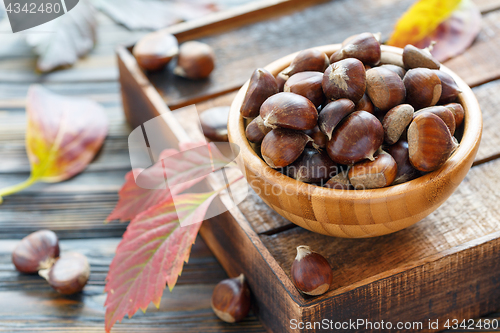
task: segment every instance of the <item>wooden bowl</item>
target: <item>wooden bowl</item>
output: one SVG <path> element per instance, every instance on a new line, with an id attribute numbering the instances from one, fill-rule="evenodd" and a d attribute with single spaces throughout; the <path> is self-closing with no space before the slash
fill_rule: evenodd
<path id="1" fill-rule="evenodd" d="M 437 209 L 454 191 L 465 177 L 473 162 L 480 142 L 482 127 L 482 118 L 480 108 L 473 93 L 466 83 L 450 70 L 442 66 L 442 70 L 452 75 L 462 92 L 458 99 L 465 109 L 464 133 L 459 147 L 445 164 L 439 169 L 409 182 L 381 189 L 345 191 L 320 187 L 300 182 L 288 177 L 269 167 L 254 151 L 245 137 L 245 128 L 246 120 L 240 116 L 240 108 L 248 86 L 248 81 L 239 91 L 232 104 L 228 122 L 229 141 L 241 147 L 237 162 L 250 185 L 263 200 L 278 213 L 292 222 L 311 231 L 332 236 L 348 238 L 359 238 L 379 236 L 399 231 L 419 221 Z M 382 63 L 401 63 L 402 49 L 382 45 Z M 275 75 L 288 66 L 297 53 L 280 59 L 264 67 Z M 329 56 L 340 48 L 340 44 L 317 47 Z"/>

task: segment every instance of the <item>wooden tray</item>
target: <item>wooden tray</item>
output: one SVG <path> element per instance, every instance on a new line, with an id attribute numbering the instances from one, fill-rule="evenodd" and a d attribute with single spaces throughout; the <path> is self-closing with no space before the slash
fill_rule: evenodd
<path id="1" fill-rule="evenodd" d="M 500 208 L 497 201 L 500 192 L 492 179 L 500 179 L 500 160 L 482 164 L 490 157 L 480 150 L 481 158 L 458 189 L 442 207 L 416 225 L 394 234 L 372 239 L 339 239 L 316 234 L 295 226 L 271 210 L 251 189 L 247 199 L 237 207 L 211 220 L 205 221 L 200 232 L 202 236 L 230 276 L 236 276 L 243 272 L 247 276 L 255 299 L 254 311 L 269 331 L 278 332 L 312 331 L 305 329 L 294 329 L 294 322 L 320 322 L 325 319 L 340 323 L 364 319 L 373 322 L 390 322 L 395 326 L 397 322 L 420 323 L 405 331 L 434 331 L 444 328 L 445 320 L 474 318 L 500 309 L 500 262 L 498 258 L 500 247 Z M 174 146 L 180 141 L 188 141 L 201 134 L 195 129 L 182 127 L 190 123 L 183 112 L 170 112 L 165 100 L 173 107 L 206 100 L 196 105 L 200 111 L 212 106 L 229 104 L 234 96 L 233 89 L 221 90 L 214 84 L 200 95 L 194 93 L 190 100 L 162 88 L 172 83 L 167 75 L 160 85 L 161 73 L 152 78 L 141 71 L 127 48 L 119 48 L 118 57 L 124 107 L 129 122 L 134 127 L 160 114 L 165 115 L 165 135 Z M 295 247 L 304 244 L 327 256 L 334 269 L 334 283 L 326 294 L 315 298 L 305 297 L 296 290 L 290 280 L 289 271 L 295 255 Z M 207 185 L 219 189 L 224 182 L 215 174 L 209 177 Z M 379 331 L 376 326 L 352 328 L 348 326 L 346 332 Z M 231 202 L 226 192 L 213 204 L 230 206 Z M 439 320 L 438 329 L 429 327 L 429 321 Z M 266 58 L 260 65 L 268 63 Z M 242 84 L 249 75 L 242 79 Z"/>

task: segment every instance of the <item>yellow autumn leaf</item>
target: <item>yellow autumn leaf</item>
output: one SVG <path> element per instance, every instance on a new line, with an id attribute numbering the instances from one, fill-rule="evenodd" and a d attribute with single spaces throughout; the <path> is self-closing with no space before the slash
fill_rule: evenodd
<path id="1" fill-rule="evenodd" d="M 104 109 L 98 104 L 90 100 L 79 98 L 71 98 L 55 94 L 35 84 L 29 88 L 26 108 L 27 114 L 26 148 L 31 167 L 31 175 L 26 181 L 0 190 L 0 205 L 3 197 L 18 192 L 36 182 L 45 182 L 50 183 L 59 182 L 70 178 L 83 171 L 92 160 L 101 147 L 107 134 L 108 125 Z"/>
<path id="2" fill-rule="evenodd" d="M 398 21 L 392 35 L 387 43 L 389 45 L 400 47 L 404 47 L 408 44 L 415 44 L 434 32 L 441 22 L 447 19 L 459 5 L 462 0 L 421 0 L 417 2 L 407 11 L 403 15 Z"/>

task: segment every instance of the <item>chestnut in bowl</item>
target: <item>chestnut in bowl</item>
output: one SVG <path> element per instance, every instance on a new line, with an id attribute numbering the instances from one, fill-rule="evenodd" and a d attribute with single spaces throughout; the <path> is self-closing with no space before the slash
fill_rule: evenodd
<path id="1" fill-rule="evenodd" d="M 350 238 L 359 238 L 379 236 L 395 232 L 410 226 L 426 217 L 444 203 L 465 177 L 473 162 L 479 146 L 482 129 L 482 118 L 480 108 L 474 94 L 466 83 L 443 65 L 440 70 L 452 76 L 461 91 L 457 100 L 463 107 L 465 114 L 463 135 L 460 141 L 460 145 L 446 162 L 438 169 L 408 182 L 379 189 L 359 190 L 332 189 L 304 183 L 288 177 L 268 166 L 252 149 L 245 135 L 245 127 L 249 121 L 240 116 L 240 109 L 248 86 L 248 82 L 241 88 L 233 101 L 229 115 L 228 126 L 229 141 L 239 146 L 240 151 L 237 162 L 252 188 L 257 192 L 264 202 L 285 218 L 298 225 L 314 232 L 332 236 Z M 293 53 L 264 67 L 275 76 L 290 65 L 297 53 Z M 402 49 L 383 45 L 381 62 L 387 64 L 387 59 L 402 59 Z M 317 47 L 329 56 L 341 48 L 340 44 Z M 282 191 L 275 190 L 281 187 Z"/>

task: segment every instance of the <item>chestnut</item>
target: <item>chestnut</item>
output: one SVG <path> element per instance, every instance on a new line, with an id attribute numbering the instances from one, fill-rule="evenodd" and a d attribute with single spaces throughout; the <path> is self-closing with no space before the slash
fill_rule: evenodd
<path id="1" fill-rule="evenodd" d="M 284 90 L 284 86 L 289 77 L 287 77 L 289 76 L 282 73 L 284 72 L 280 72 L 275 78 L 276 81 L 278 86 L 278 92 L 283 92 Z"/>
<path id="2" fill-rule="evenodd" d="M 253 120 L 248 125 L 245 131 L 247 139 L 251 142 L 256 143 L 260 143 L 263 139 L 267 133 L 269 133 L 272 129 L 272 128 L 265 126 L 264 122 L 260 116 L 258 116 Z"/>
<path id="3" fill-rule="evenodd" d="M 19 272 L 31 274 L 36 273 L 40 270 L 50 268 L 58 256 L 60 251 L 58 242 L 58 238 L 55 233 L 49 230 L 41 230 L 30 234 L 21 240 L 21 242 L 17 244 L 12 254 L 12 261 L 16 268 Z"/>
<path id="4" fill-rule="evenodd" d="M 184 42 L 180 47 L 177 64 L 174 70 L 174 74 L 189 79 L 203 79 L 209 76 L 215 66 L 215 55 L 211 47 L 207 44 L 195 41 Z"/>
<path id="5" fill-rule="evenodd" d="M 264 160 L 269 166 L 276 169 L 287 166 L 295 161 L 302 153 L 308 142 L 314 141 L 307 135 L 304 132 L 281 128 L 276 128 L 269 132 L 263 139 L 261 149 L 261 153 Z"/>
<path id="6" fill-rule="evenodd" d="M 448 128 L 452 136 L 454 133 L 456 128 L 456 124 L 455 117 L 452 111 L 449 109 L 443 106 L 433 106 L 431 107 L 424 108 L 420 110 L 413 115 L 413 118 L 424 112 L 429 112 L 434 114 L 441 118 L 444 121 Z"/>
<path id="7" fill-rule="evenodd" d="M 397 174 L 397 165 L 392 156 L 384 152 L 377 155 L 373 161 L 369 160 L 364 160 L 353 165 L 349 170 L 348 174 L 350 182 L 356 189 L 372 189 L 385 187 L 391 185 L 395 179 Z"/>
<path id="8" fill-rule="evenodd" d="M 385 148 L 386 152 L 391 155 L 394 159 L 397 165 L 397 173 L 392 185 L 400 184 L 411 180 L 416 178 L 420 176 L 420 172 L 414 168 L 411 164 L 409 158 L 408 143 L 405 139 L 401 139 L 394 144 L 390 146 Z"/>
<path id="9" fill-rule="evenodd" d="M 90 275 L 90 266 L 87 259 L 84 255 L 77 253 L 68 253 L 62 255 L 55 263 L 52 268 L 39 271 L 39 274 L 46 279 L 53 289 L 62 294 L 67 295 L 71 295 L 82 291 L 85 286 L 86 285 Z"/>
<path id="10" fill-rule="evenodd" d="M 203 133 L 209 139 L 213 141 L 224 142 L 228 141 L 227 121 L 229 115 L 230 107 L 226 106 L 216 107 L 203 111 L 200 115 L 200 121 Z"/>
<path id="11" fill-rule="evenodd" d="M 156 31 L 148 34 L 141 38 L 134 47 L 132 52 L 139 66 L 144 70 L 153 71 L 159 70 L 165 67 L 179 52 L 178 41 L 174 35 L 160 31 Z"/>
<path id="12" fill-rule="evenodd" d="M 327 180 L 333 177 L 337 174 L 337 167 L 336 163 L 332 161 L 325 151 L 321 151 L 321 152 L 313 148 L 306 148 L 298 159 L 288 166 L 287 170 L 290 177 L 302 182 L 309 183 L 319 183 Z"/>
<path id="13" fill-rule="evenodd" d="M 355 111 L 366 111 L 372 114 L 374 114 L 375 110 L 375 108 L 373 104 L 367 94 L 365 93 L 361 99 L 356 103 L 355 107 Z"/>
<path id="14" fill-rule="evenodd" d="M 322 84 L 323 90 L 326 96 L 330 100 L 334 100 L 342 98 L 346 98 L 356 103 L 360 100 L 365 92 L 366 86 L 366 76 L 364 64 L 360 60 L 353 58 L 347 58 L 334 63 L 328 67 L 324 73 Z"/>
<path id="15" fill-rule="evenodd" d="M 306 147 L 313 147 L 315 144 L 315 147 L 321 148 L 325 148 L 328 141 L 328 137 L 323 133 L 320 130 L 318 126 L 310 130 L 307 130 L 303 132 L 305 133 L 313 139 L 313 142 L 309 142 Z"/>
<path id="16" fill-rule="evenodd" d="M 365 111 L 355 111 L 346 117 L 338 126 L 334 131 L 331 139 L 328 143 L 326 148 L 327 152 L 331 159 L 337 163 L 348 165 L 356 163 L 364 159 L 374 160 L 373 154 L 377 151 L 382 144 L 384 139 L 384 130 L 379 120 L 371 114 Z"/>
<path id="17" fill-rule="evenodd" d="M 386 111 L 404 102 L 406 94 L 403 82 L 399 75 L 388 69 L 380 67 L 376 67 L 366 71 L 366 92 L 375 107 L 379 108 L 382 111 Z"/>
<path id="18" fill-rule="evenodd" d="M 455 118 L 455 124 L 457 128 L 462 124 L 465 116 L 465 112 L 461 104 L 457 103 L 451 103 L 444 105 L 447 108 L 452 112 Z"/>
<path id="19" fill-rule="evenodd" d="M 318 125 L 320 129 L 328 138 L 330 140 L 332 136 L 333 131 L 338 124 L 348 115 L 353 112 L 354 112 L 355 106 L 351 100 L 343 98 L 329 103 L 324 107 L 319 115 L 318 120 Z"/>
<path id="20" fill-rule="evenodd" d="M 435 72 L 440 79 L 442 87 L 442 90 L 440 98 L 437 104 L 445 104 L 455 102 L 457 98 L 461 91 L 452 76 L 447 73 L 440 70 L 434 70 L 434 74 Z"/>
<path id="21" fill-rule="evenodd" d="M 354 188 L 353 187 L 349 180 L 348 174 L 348 170 L 345 170 L 338 172 L 338 174 L 333 177 L 325 183 L 324 187 L 333 189 L 342 190 L 351 190 Z"/>
<path id="22" fill-rule="evenodd" d="M 301 292 L 307 295 L 316 296 L 321 295 L 328 291 L 333 279 L 333 275 L 331 267 L 327 260 L 321 255 L 311 250 L 309 246 L 302 245 L 297 247 L 297 255 L 291 267 L 291 279 L 296 288 Z"/>
<path id="23" fill-rule="evenodd" d="M 434 58 L 431 54 L 429 49 L 421 49 L 409 44 L 404 47 L 403 52 L 403 62 L 405 67 L 409 69 L 418 68 L 439 69 L 441 65 L 439 61 Z"/>
<path id="24" fill-rule="evenodd" d="M 320 107 L 325 101 L 325 96 L 323 92 L 322 86 L 323 72 L 318 72 L 307 71 L 305 72 L 300 72 L 293 75 L 287 80 L 284 86 L 284 92 L 291 92 L 302 96 L 307 98 L 314 104 L 316 108 Z"/>
<path id="25" fill-rule="evenodd" d="M 264 122 L 265 126 L 273 128 L 279 127 L 298 130 L 306 130 L 314 128 L 317 124 L 318 117 L 318 113 L 316 108 L 312 102 L 303 96 L 288 92 L 282 92 L 269 97 L 262 105 L 260 109 L 260 115 Z"/>
<path id="26" fill-rule="evenodd" d="M 297 73 L 307 71 L 311 71 L 324 72 L 330 63 L 327 55 L 323 52 L 319 50 L 314 48 L 310 48 L 299 52 L 295 58 L 292 61 L 289 67 L 288 67 L 280 73 L 288 79 L 288 78 Z"/>
<path id="27" fill-rule="evenodd" d="M 251 295 L 250 290 L 243 274 L 237 277 L 230 279 L 226 279 L 218 283 L 214 289 L 211 299 L 211 306 L 215 314 L 222 320 L 229 323 L 233 323 L 241 321 L 248 315 L 251 304 Z"/>
<path id="28" fill-rule="evenodd" d="M 380 42 L 379 41 L 380 36 L 367 32 L 365 32 L 350 38 L 342 44 L 342 48 L 331 55 L 330 60 L 330 64 L 347 58 L 355 58 L 360 60 L 366 65 L 376 65 L 380 62 L 381 54 Z"/>
<path id="29" fill-rule="evenodd" d="M 413 119 L 414 111 L 413 107 L 408 104 L 401 104 L 389 110 L 383 119 L 382 123 L 384 130 L 384 136 L 385 142 L 391 145 L 397 142 L 400 138 L 402 134 Z"/>
<path id="30" fill-rule="evenodd" d="M 401 79 L 403 79 L 406 73 L 406 70 L 403 68 L 399 66 L 391 64 L 383 64 L 385 65 L 381 65 L 380 68 L 384 68 L 392 71 L 399 75 Z"/>
<path id="31" fill-rule="evenodd" d="M 440 80 L 436 73 L 429 69 L 425 68 L 417 68 L 408 70 L 403 80 L 406 90 L 406 103 L 411 105 L 417 110 L 430 106 L 434 106 L 439 100 L 441 95 L 442 89 L 441 81 Z"/>
<path id="32" fill-rule="evenodd" d="M 409 158 L 412 165 L 418 170 L 425 172 L 430 172 L 435 170 L 442 166 L 448 159 L 458 146 L 458 142 L 451 134 L 447 126 L 443 120 L 435 114 L 428 112 L 423 112 L 414 118 L 408 129 L 408 138 Z"/>
<path id="33" fill-rule="evenodd" d="M 276 81 L 272 74 L 265 69 L 261 68 L 257 68 L 253 73 L 250 79 L 247 91 L 241 106 L 240 111 L 241 115 L 245 118 L 254 118 L 258 116 L 260 111 L 260 107 L 266 99 L 275 94 L 278 93 L 278 86 Z"/>

